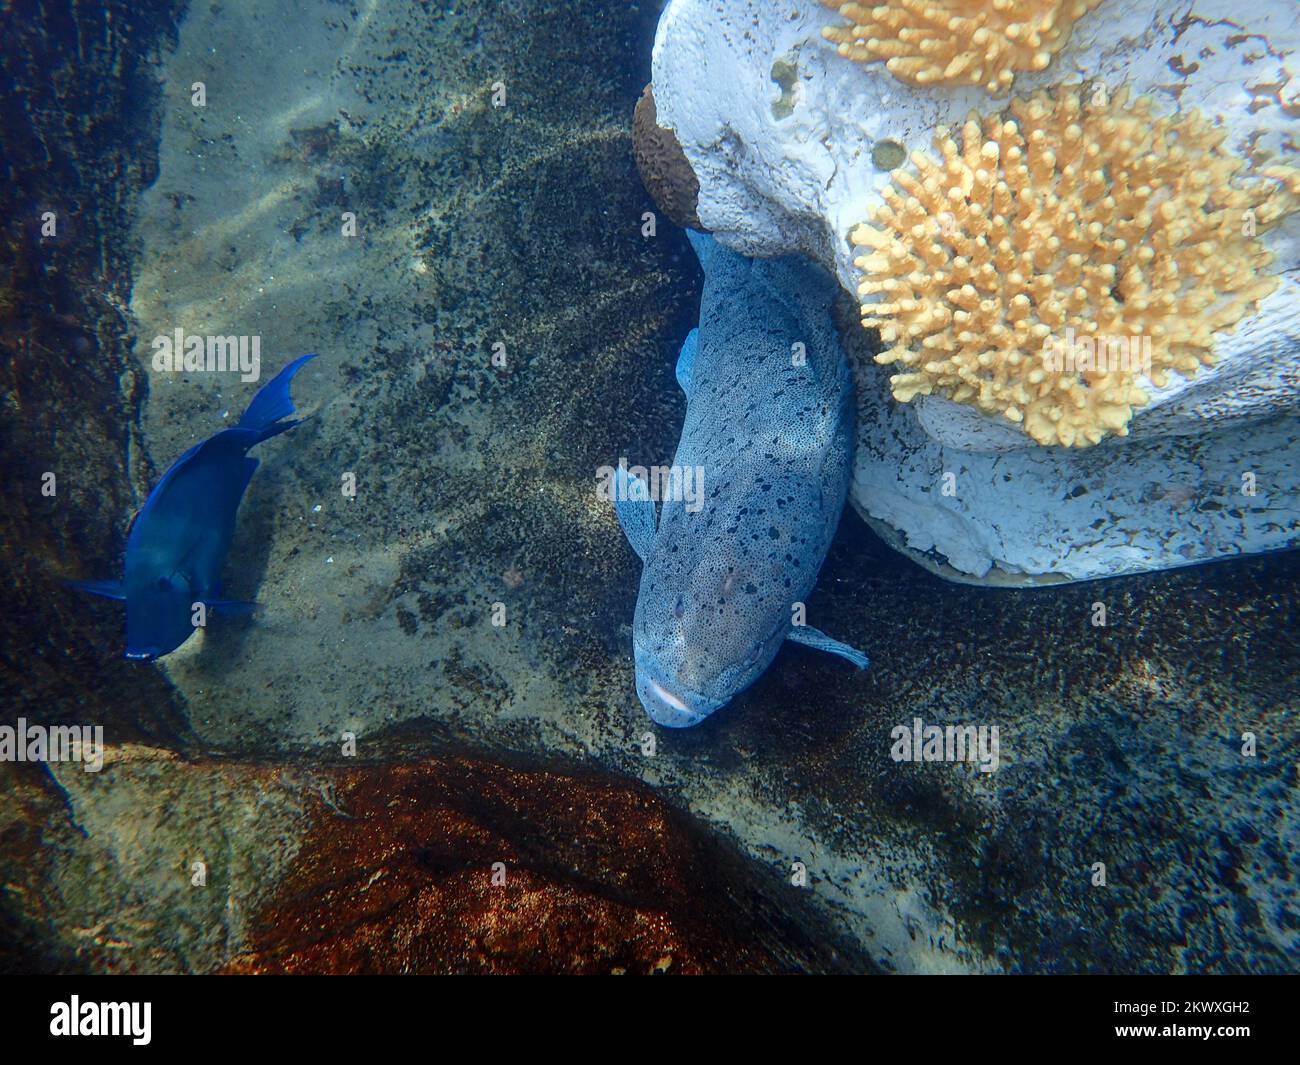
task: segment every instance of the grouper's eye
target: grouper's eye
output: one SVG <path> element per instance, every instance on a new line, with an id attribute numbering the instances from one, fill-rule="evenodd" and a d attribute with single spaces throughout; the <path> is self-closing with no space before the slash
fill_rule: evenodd
<path id="1" fill-rule="evenodd" d="M 680 619 L 684 616 L 684 597 L 679 596 L 676 601 L 673 608 L 673 614 L 675 618 Z"/>
<path id="2" fill-rule="evenodd" d="M 760 658 L 777 635 L 776 630 L 766 639 L 753 644 L 748 655 L 744 659 L 740 666 L 741 671 L 747 670 L 757 664 Z"/>

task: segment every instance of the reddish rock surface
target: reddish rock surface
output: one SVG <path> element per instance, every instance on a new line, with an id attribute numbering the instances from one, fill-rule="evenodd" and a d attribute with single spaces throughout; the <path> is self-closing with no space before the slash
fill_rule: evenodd
<path id="1" fill-rule="evenodd" d="M 250 949 L 225 969 L 237 973 L 668 973 L 813 971 L 842 968 L 847 964 L 826 945 L 831 936 L 813 929 L 796 890 L 774 875 L 764 885 L 765 871 L 708 837 L 642 785 L 605 778 L 514 768 L 462 758 L 336 770 L 332 777 L 333 793 L 310 810 L 311 824 L 300 853 L 274 900 L 254 921 Z"/>

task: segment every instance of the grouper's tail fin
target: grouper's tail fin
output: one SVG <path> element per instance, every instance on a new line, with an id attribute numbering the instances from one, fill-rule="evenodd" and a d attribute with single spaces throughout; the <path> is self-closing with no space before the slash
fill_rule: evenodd
<path id="1" fill-rule="evenodd" d="M 295 420 L 286 423 L 282 421 L 295 411 L 290 392 L 291 382 L 298 370 L 308 361 L 316 357 L 314 352 L 299 357 L 283 368 L 278 374 L 259 389 L 238 423 L 239 427 L 257 431 L 262 441 L 289 429 L 300 422 Z"/>

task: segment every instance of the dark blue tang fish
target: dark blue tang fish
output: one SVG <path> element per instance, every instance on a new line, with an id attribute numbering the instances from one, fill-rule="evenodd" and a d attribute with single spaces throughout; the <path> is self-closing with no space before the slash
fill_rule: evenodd
<path id="1" fill-rule="evenodd" d="M 220 575 L 230 548 L 238 507 L 259 461 L 246 455 L 252 447 L 299 424 L 300 419 L 285 420 L 295 411 L 289 389 L 295 373 L 316 354 L 305 354 L 289 364 L 259 390 L 236 426 L 221 430 L 185 452 L 164 474 L 133 521 L 127 542 L 124 581 L 69 581 L 74 588 L 126 602 L 127 614 L 126 658 L 148 660 L 170 653 L 186 641 L 194 629 L 197 603 L 207 610 L 245 612 L 255 605 L 220 598 Z"/>

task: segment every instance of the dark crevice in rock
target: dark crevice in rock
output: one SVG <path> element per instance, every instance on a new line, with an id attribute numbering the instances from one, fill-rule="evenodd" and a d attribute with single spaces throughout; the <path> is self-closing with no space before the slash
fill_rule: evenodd
<path id="1" fill-rule="evenodd" d="M 159 88 L 151 74 L 150 56 L 173 35 L 181 4 L 76 3 L 67 1 L 8 5 L 0 14 L 0 143 L 0 215 L 6 220 L 0 232 L 0 445 L 9 466 L 5 507 L 0 508 L 0 662 L 0 695 L 7 720 L 103 724 L 111 740 L 138 738 L 171 745 L 182 743 L 187 729 L 169 687 L 155 672 L 121 659 L 122 609 L 63 587 L 61 578 L 119 576 L 127 522 L 134 506 L 126 463 L 144 383 L 129 359 L 131 325 L 124 310 L 131 286 L 130 217 L 137 194 L 155 178 Z M 43 233 L 49 212 L 56 230 Z M 54 495 L 42 494 L 52 474 Z"/>

